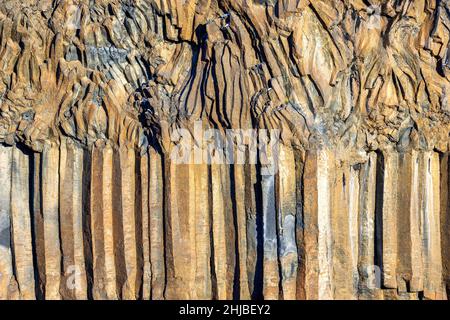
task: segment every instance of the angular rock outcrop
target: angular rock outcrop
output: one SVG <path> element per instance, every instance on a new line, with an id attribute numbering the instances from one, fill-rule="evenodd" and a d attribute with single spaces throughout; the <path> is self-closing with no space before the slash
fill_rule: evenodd
<path id="1" fill-rule="evenodd" d="M 29 1 L 3 0 L 0 9 L 0 299 L 446 299 L 450 289 L 450 199 L 449 195 L 450 71 L 450 2 L 446 0 L 218 0 L 39 0 Z"/>

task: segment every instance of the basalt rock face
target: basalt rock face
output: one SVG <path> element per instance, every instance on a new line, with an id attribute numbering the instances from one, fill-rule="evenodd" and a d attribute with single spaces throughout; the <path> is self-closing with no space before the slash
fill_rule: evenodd
<path id="1" fill-rule="evenodd" d="M 450 196 L 449 192 L 450 72 L 450 1 L 446 0 L 308 0 L 2 0 L 0 10 L 0 299 L 446 299 L 450 288 Z"/>

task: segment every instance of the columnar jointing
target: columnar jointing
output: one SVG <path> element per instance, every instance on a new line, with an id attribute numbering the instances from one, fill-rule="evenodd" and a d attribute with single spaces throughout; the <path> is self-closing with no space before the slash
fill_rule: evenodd
<path id="1" fill-rule="evenodd" d="M 449 191 L 450 83 L 449 1 L 257 0 L 138 0 L 22 1 L 0 0 L 0 299 L 302 299 L 447 299 L 450 292 L 450 195 Z"/>
<path id="2" fill-rule="evenodd" d="M 1 190 L 1 298 L 35 299 L 36 295 L 49 299 L 85 299 L 90 296 L 96 299 L 162 299 L 167 298 L 200 299 L 262 296 L 274 299 L 314 299 L 419 298 L 441 299 L 446 297 L 445 280 L 447 261 L 445 226 L 448 219 L 443 200 L 448 198 L 447 189 L 448 175 L 440 170 L 448 165 L 447 157 L 434 152 L 386 153 L 370 153 L 364 162 L 356 165 L 335 164 L 333 151 L 325 150 L 308 153 L 303 164 L 297 162 L 293 150 L 283 147 L 281 165 L 277 174 L 260 176 L 253 188 L 246 189 L 253 181 L 251 166 L 196 165 L 179 167 L 164 160 L 154 149 L 142 155 L 126 149 L 115 149 L 109 145 L 95 145 L 88 151 L 65 139 L 59 146 L 46 146 L 37 165 L 36 156 L 16 147 L 2 146 L 0 150 Z M 90 175 L 84 175 L 84 153 L 91 154 Z M 261 192 L 262 205 L 257 207 L 252 199 L 252 192 Z M 297 194 L 302 194 L 301 215 L 297 214 Z M 169 163 L 170 179 L 164 178 L 163 167 Z M 91 201 L 88 212 L 83 202 L 89 192 Z M 252 212 L 262 216 L 262 221 L 253 221 Z M 89 219 L 91 228 L 86 230 L 83 226 L 84 219 Z M 165 192 L 170 192 L 171 201 L 164 201 Z M 35 178 L 39 180 L 41 188 L 36 188 Z M 93 257 L 87 257 L 84 252 L 91 252 Z M 44 230 L 42 242 L 39 230 Z"/>

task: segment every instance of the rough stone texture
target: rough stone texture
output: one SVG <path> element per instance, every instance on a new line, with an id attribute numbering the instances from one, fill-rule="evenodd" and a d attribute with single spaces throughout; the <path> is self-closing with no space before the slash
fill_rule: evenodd
<path id="1" fill-rule="evenodd" d="M 450 289 L 450 205 L 449 188 L 450 76 L 450 0 L 133 0 L 1 0 L 0 11 L 0 299 L 419 299 L 446 299 Z M 271 173 L 258 155 L 245 146 L 242 163 L 207 163 L 195 153 L 205 145 L 195 133 L 198 122 L 203 130 L 215 127 L 221 136 L 229 129 L 280 129 L 278 170 Z M 176 164 L 170 156 L 182 143 L 172 134 L 177 129 L 184 129 L 195 143 L 190 164 Z"/>

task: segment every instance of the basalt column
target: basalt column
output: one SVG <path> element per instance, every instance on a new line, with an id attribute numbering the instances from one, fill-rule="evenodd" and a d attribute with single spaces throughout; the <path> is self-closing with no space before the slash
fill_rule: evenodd
<path id="1" fill-rule="evenodd" d="M 450 82 L 450 2 L 433 0 L 414 1 L 304 0 L 136 0 L 32 0 L 28 1 L 2 0 L 0 4 L 0 299 L 93 299 L 97 300 L 230 299 L 447 299 L 450 288 L 450 196 L 449 192 Z"/>

